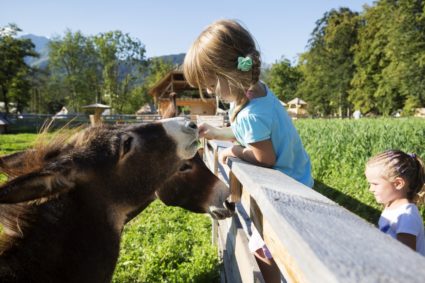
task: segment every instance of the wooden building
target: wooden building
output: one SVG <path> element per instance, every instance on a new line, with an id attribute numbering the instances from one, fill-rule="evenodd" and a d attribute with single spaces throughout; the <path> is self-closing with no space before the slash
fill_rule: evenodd
<path id="1" fill-rule="evenodd" d="M 216 99 L 204 92 L 204 100 L 201 99 L 198 89 L 192 87 L 187 83 L 181 70 L 172 70 L 167 74 L 150 89 L 147 93 L 152 97 L 160 115 L 164 113 L 170 103 L 170 94 L 174 92 L 176 94 L 176 104 L 180 111 L 187 115 L 215 115 L 216 111 Z"/>
<path id="2" fill-rule="evenodd" d="M 306 102 L 299 98 L 295 98 L 288 102 L 287 103 L 287 110 L 289 115 L 293 118 L 308 117 L 307 104 Z"/>

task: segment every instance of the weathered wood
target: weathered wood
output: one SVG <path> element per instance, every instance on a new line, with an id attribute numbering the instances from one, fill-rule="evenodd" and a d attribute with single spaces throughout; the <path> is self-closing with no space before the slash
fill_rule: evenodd
<path id="1" fill-rule="evenodd" d="M 241 198 L 242 188 L 242 187 L 239 181 L 234 175 L 231 171 L 229 177 L 230 192 L 231 190 L 230 201 L 233 202 L 239 202 Z"/>
<path id="2" fill-rule="evenodd" d="M 223 251 L 223 260 L 225 268 L 226 279 L 228 283 L 239 282 L 249 283 L 252 282 L 265 282 L 255 259 L 255 258 L 248 248 L 248 240 L 246 235 L 237 216 L 235 217 L 219 221 L 219 233 L 221 248 Z"/>
<path id="3" fill-rule="evenodd" d="M 425 277 L 425 258 L 421 256 L 404 245 L 381 232 L 369 223 L 338 205 L 315 191 L 301 184 L 276 170 L 262 168 L 233 159 L 231 163 L 231 170 L 256 202 L 261 210 L 264 240 L 272 253 L 279 267 L 289 282 L 422 282 Z"/>
<path id="4" fill-rule="evenodd" d="M 258 167 L 231 157 L 228 162 L 229 166 L 218 164 L 219 174 L 227 175 L 227 181 L 230 175 L 233 183 L 239 181 L 242 185 L 241 203 L 250 216 L 257 229 L 262 235 L 278 266 L 288 282 L 422 282 L 425 277 L 425 258 L 421 256 L 404 245 L 381 232 L 369 223 L 328 199 L 322 195 L 276 170 Z M 217 141 L 209 142 L 209 150 L 218 152 L 230 144 Z M 227 240 L 237 243 L 237 231 L 228 230 Z M 240 272 L 251 272 L 253 267 L 245 267 Z M 249 217 L 238 213 L 238 217 L 244 226 L 242 217 Z M 229 263 L 225 260 L 225 264 L 233 265 L 233 272 L 236 262 Z M 227 254 L 231 253 L 232 249 L 227 249 Z M 213 155 L 210 161 L 214 161 Z M 234 261 L 240 260 L 235 257 Z"/>
<path id="5" fill-rule="evenodd" d="M 212 234 L 213 238 L 217 236 L 217 239 L 213 239 L 213 243 L 217 244 L 219 250 L 219 254 L 223 261 L 223 266 L 221 274 L 221 283 L 253 282 L 260 283 L 264 282 L 262 275 L 254 256 L 248 249 L 248 239 L 246 233 L 242 228 L 239 215 L 235 215 L 234 217 L 226 220 L 218 221 L 213 221 Z M 227 165 L 219 164 L 218 159 L 218 151 L 233 144 L 231 142 L 213 141 L 209 141 L 204 147 L 204 159 L 208 167 L 214 172 L 226 183 L 237 188 L 236 196 L 241 194 L 241 186 L 238 180 L 235 178 L 228 177 L 230 173 L 230 169 Z M 218 166 L 221 170 L 215 170 Z"/>
<path id="6" fill-rule="evenodd" d="M 202 123 L 207 123 L 213 126 L 218 127 L 223 127 L 224 125 L 224 118 L 223 116 L 215 115 L 198 115 L 197 118 L 197 123 L 198 125 Z"/>

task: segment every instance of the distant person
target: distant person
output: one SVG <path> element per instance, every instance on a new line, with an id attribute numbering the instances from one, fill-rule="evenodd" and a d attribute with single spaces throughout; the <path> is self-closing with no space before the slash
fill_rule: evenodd
<path id="1" fill-rule="evenodd" d="M 378 224 L 380 230 L 425 256 L 425 249 L 424 226 L 423 221 L 416 204 L 422 202 L 423 194 L 425 193 L 424 184 L 425 180 L 424 163 L 416 154 L 407 154 L 398 150 L 388 150 L 373 157 L 367 162 L 365 174 L 370 186 L 370 191 L 374 193 L 376 201 L 384 205 L 384 209 L 380 217 Z"/>
<path id="2" fill-rule="evenodd" d="M 66 107 L 64 105 L 59 112 L 61 116 L 62 115 L 67 115 L 68 113 L 68 111 Z"/>
<path id="3" fill-rule="evenodd" d="M 237 140 L 240 145 L 235 145 L 222 151 L 220 157 L 223 162 L 229 156 L 236 157 L 256 165 L 277 169 L 309 187 L 313 186 L 310 161 L 291 119 L 280 102 L 267 86 L 259 80 L 261 65 L 260 55 L 252 36 L 239 22 L 232 20 L 220 20 L 213 23 L 204 30 L 193 43 L 185 57 L 183 68 L 185 77 L 189 84 L 199 88 L 202 94 L 202 89 L 206 89 L 209 94 L 215 93 L 222 101 L 231 103 L 229 112 L 231 127 L 218 128 L 206 123 L 199 124 L 199 135 L 208 139 Z M 270 253 L 258 233 L 253 233 L 250 242 L 250 247 L 257 257 L 259 265 L 267 282 L 280 282 L 280 274 Z"/>
<path id="4" fill-rule="evenodd" d="M 353 113 L 353 118 L 356 119 L 360 119 L 362 116 L 361 112 L 359 110 L 355 110 Z"/>
<path id="5" fill-rule="evenodd" d="M 60 111 L 55 114 L 54 117 L 55 118 L 64 118 L 63 116 L 67 115 L 68 113 L 68 111 L 66 107 L 64 106 L 63 106 Z"/>

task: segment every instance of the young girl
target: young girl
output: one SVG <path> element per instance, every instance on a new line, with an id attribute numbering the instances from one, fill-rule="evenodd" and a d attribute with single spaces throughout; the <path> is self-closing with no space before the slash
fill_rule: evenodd
<path id="1" fill-rule="evenodd" d="M 236 157 L 257 165 L 277 169 L 309 187 L 313 186 L 310 161 L 291 119 L 280 102 L 264 83 L 259 80 L 261 63 L 260 56 L 253 38 L 247 30 L 239 23 L 233 20 L 220 20 L 213 23 L 204 30 L 193 43 L 186 55 L 183 67 L 185 77 L 190 85 L 198 87 L 202 96 L 202 89 L 206 89 L 209 94 L 215 93 L 222 100 L 230 103 L 230 117 L 231 127 L 223 128 L 217 128 L 207 124 L 199 125 L 200 136 L 208 139 L 237 140 L 239 144 L 222 151 L 220 158 L 223 162 L 229 156 Z M 257 235 L 250 238 L 257 239 L 254 244 L 250 240 L 250 245 L 262 262 L 266 262 L 270 267 L 273 263 L 269 252 Z"/>
<path id="2" fill-rule="evenodd" d="M 370 186 L 370 191 L 373 192 L 377 202 L 384 205 L 384 209 L 379 220 L 378 226 L 380 230 L 398 240 L 423 255 L 425 255 L 425 249 L 424 226 L 423 221 L 416 205 L 422 199 L 424 192 L 425 173 L 423 161 L 419 157 L 414 154 L 407 154 L 398 150 L 389 150 L 372 157 L 367 163 L 365 173 L 367 179 Z"/>

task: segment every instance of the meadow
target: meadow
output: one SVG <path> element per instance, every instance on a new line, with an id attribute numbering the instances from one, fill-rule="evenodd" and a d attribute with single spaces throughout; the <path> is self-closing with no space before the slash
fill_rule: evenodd
<path id="1" fill-rule="evenodd" d="M 376 203 L 372 194 L 368 190 L 368 185 L 364 176 L 364 167 L 368 158 L 381 151 L 388 149 L 399 149 L 417 154 L 425 159 L 425 147 L 423 143 L 425 135 L 425 119 L 407 118 L 378 118 L 357 120 L 339 119 L 301 119 L 295 121 L 295 125 L 311 158 L 316 190 L 372 223 L 376 223 L 382 208 Z M 114 276 L 113 282 L 219 282 L 219 262 L 216 248 L 211 245 L 211 222 L 208 216 L 189 213 L 179 208 L 167 207 L 156 201 L 126 226 L 122 240 L 120 257 Z M 37 135 L 31 134 L 19 134 L 17 135 L 0 135 L 0 155 L 24 149 L 31 146 Z M 425 210 L 421 207 L 421 213 L 425 218 Z"/>
<path id="2" fill-rule="evenodd" d="M 377 222 L 382 207 L 376 203 L 372 193 L 368 191 L 368 184 L 364 176 L 365 164 L 370 157 L 382 151 L 389 149 L 400 149 L 406 152 L 414 153 L 425 159 L 425 148 L 424 144 L 425 132 L 425 119 L 417 118 L 387 118 L 367 119 L 363 118 L 358 120 L 338 119 L 327 120 L 323 119 L 301 119 L 296 121 L 295 125 L 299 132 L 306 150 L 310 156 L 312 163 L 312 170 L 315 181 L 315 189 L 324 195 L 369 221 L 373 223 Z M 422 215 L 425 216 L 424 209 L 421 208 Z"/>

